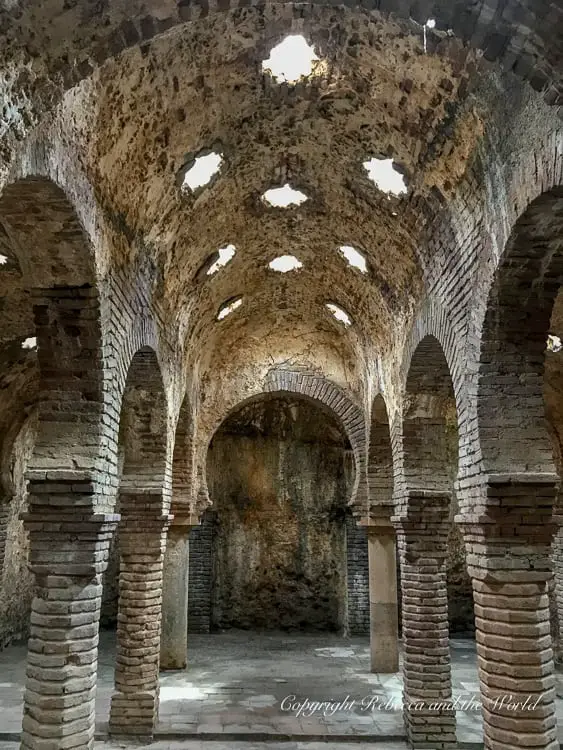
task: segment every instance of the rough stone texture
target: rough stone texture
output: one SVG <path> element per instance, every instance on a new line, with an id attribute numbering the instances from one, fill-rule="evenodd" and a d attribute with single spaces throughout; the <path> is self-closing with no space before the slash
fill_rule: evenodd
<path id="1" fill-rule="evenodd" d="M 0 7 L 0 221 L 0 289 L 0 428 L 2 459 L 0 497 L 24 498 L 10 489 L 10 447 L 31 409 L 38 407 L 37 437 L 27 464 L 30 520 L 36 531 L 49 513 L 65 551 L 68 539 L 60 525 L 112 513 L 119 492 L 154 499 L 149 510 L 142 502 L 120 529 L 154 552 L 150 562 L 136 560 L 129 544 L 131 578 L 121 569 L 123 604 L 134 590 L 134 575 L 154 575 L 155 633 L 158 629 L 164 526 L 174 502 L 184 501 L 196 517 L 210 505 L 205 465 L 209 440 L 228 414 L 262 393 L 298 393 L 324 403 L 346 435 L 354 456 L 355 474 L 351 497 L 355 517 L 370 518 L 379 499 L 392 496 L 397 517 L 408 518 L 415 492 L 448 492 L 465 535 L 476 606 L 478 639 L 491 630 L 491 610 L 506 612 L 512 664 L 504 664 L 495 645 L 480 643 L 482 693 L 487 701 L 493 684 L 532 685 L 542 700 L 543 716 L 509 715 L 486 705 L 485 746 L 505 750 L 522 739 L 539 749 L 554 746 L 550 696 L 553 659 L 544 631 L 548 628 L 549 552 L 555 529 L 550 526 L 561 440 L 559 352 L 545 353 L 547 334 L 563 334 L 558 292 L 563 270 L 560 236 L 563 230 L 562 42 L 560 2 L 471 2 L 389 0 L 348 6 L 273 3 L 237 8 L 205 2 L 55 3 L 5 0 Z M 52 683 L 73 680 L 59 663 L 32 681 L 26 704 L 26 743 L 33 748 L 88 746 L 91 732 L 90 690 L 84 686 L 84 715 L 36 709 Z M 150 655 L 151 686 L 144 697 L 135 692 L 139 664 L 126 664 L 128 640 L 138 623 L 126 607 L 120 616 L 120 693 L 114 709 L 115 726 L 151 730 L 159 701 L 153 686 L 158 646 Z M 322 58 L 311 79 L 293 86 L 274 83 L 259 64 L 287 32 L 303 32 Z M 194 155 L 217 144 L 224 150 L 225 167 L 208 188 L 192 196 L 179 190 L 179 174 Z M 405 175 L 410 190 L 402 198 L 387 197 L 368 181 L 361 165 L 370 155 L 392 157 Z M 288 212 L 268 208 L 259 200 L 264 189 L 290 180 L 311 198 Z M 232 263 L 213 278 L 202 272 L 211 257 L 229 241 L 238 247 Z M 304 268 L 286 276 L 268 270 L 267 263 L 281 252 L 296 252 Z M 356 244 L 366 255 L 368 275 L 348 267 L 335 248 L 344 243 Z M 451 586 L 466 587 L 459 541 L 452 534 Z M 109 538 L 87 547 L 94 578 L 103 574 Z M 60 587 L 38 578 L 42 595 L 60 604 L 79 584 Z M 354 323 L 347 329 L 330 316 L 324 304 L 331 299 L 348 310 Z M 220 304 L 237 295 L 244 297 L 242 307 L 222 322 L 215 321 Z M 37 532 L 29 550 L 32 562 L 56 553 Z M 514 564 L 502 573 L 503 595 L 494 588 L 500 559 Z M 535 622 L 518 622 L 516 600 Z M 525 591 L 519 575 L 532 571 L 536 576 Z M 36 336 L 37 350 L 22 349 L 22 341 Z M 20 530 L 10 532 L 6 547 L 19 544 Z M 423 25 L 430 16 L 438 21 L 433 31 Z"/>
<path id="2" fill-rule="evenodd" d="M 334 422 L 306 402 L 286 399 L 269 399 L 248 406 L 229 418 L 215 436 L 209 452 L 208 474 L 211 478 L 211 496 L 217 509 L 218 523 L 214 542 L 215 552 L 212 623 L 216 627 L 256 627 L 260 629 L 319 629 L 340 630 L 345 627 L 346 577 L 345 519 L 346 487 L 343 462 L 347 442 Z"/>
<path id="3" fill-rule="evenodd" d="M 29 630 L 29 616 L 33 591 L 33 578 L 27 568 L 28 546 L 27 534 L 19 515 L 27 510 L 27 491 L 24 475 L 27 461 L 33 448 L 36 426 L 36 417 L 30 417 L 21 428 L 10 448 L 9 470 L 10 474 L 9 495 L 3 498 L 0 507 L 0 570 L 1 574 L 0 601 L 0 650 L 13 640 L 27 637 Z"/>

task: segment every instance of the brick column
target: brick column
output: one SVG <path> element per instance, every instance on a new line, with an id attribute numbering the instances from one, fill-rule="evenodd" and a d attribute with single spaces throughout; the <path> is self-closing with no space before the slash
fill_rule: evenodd
<path id="1" fill-rule="evenodd" d="M 412 748 L 432 748 L 436 750 L 456 747 L 455 726 L 455 711 L 452 704 L 452 697 L 446 571 L 448 531 L 450 526 L 449 517 L 450 493 L 425 490 L 409 491 L 406 514 L 393 517 L 397 533 L 401 567 L 403 660 L 404 687 L 403 692 L 404 716 L 408 742 Z"/>
<path id="2" fill-rule="evenodd" d="M 32 603 L 21 748 L 25 750 L 59 750 L 68 748 L 93 749 L 95 725 L 95 696 L 102 583 L 102 574 L 106 567 L 111 537 L 119 518 L 115 515 L 91 515 L 88 510 L 81 514 L 78 498 L 69 495 L 67 509 L 55 508 L 27 513 L 22 516 L 30 537 L 29 563 L 36 580 L 36 593 Z M 74 499 L 79 507 L 72 508 Z"/>
<path id="3" fill-rule="evenodd" d="M 368 539 L 370 620 L 370 640 L 371 672 L 385 674 L 396 673 L 399 669 L 398 630 L 397 571 L 395 530 L 390 522 L 391 508 L 380 506 L 371 510 L 380 511 L 379 516 L 361 520 L 360 525 L 366 528 Z"/>
<path id="4" fill-rule="evenodd" d="M 115 692 L 112 697 L 109 724 L 110 733 L 120 735 L 137 735 L 146 738 L 152 737 L 158 714 L 159 690 L 159 667 L 163 571 L 163 564 L 167 532 L 171 517 L 160 513 L 162 497 L 132 492 L 120 493 L 122 520 L 119 529 L 120 559 L 119 594 L 115 680 Z"/>
<path id="5" fill-rule="evenodd" d="M 546 750 L 556 750 L 559 746 L 556 735 L 554 662 L 551 644 L 548 590 L 551 573 L 550 549 L 555 527 L 552 521 L 552 509 L 557 489 L 557 477 L 553 475 L 503 475 L 487 476 L 487 512 L 479 516 L 459 516 L 457 520 L 462 524 L 467 550 L 467 563 L 474 590 L 476 635 L 484 724 L 484 742 L 486 750 L 513 750 L 524 747 Z"/>
<path id="6" fill-rule="evenodd" d="M 182 508 L 175 506 L 173 510 L 173 520 L 168 531 L 168 537 L 164 561 L 162 616 L 162 629 L 160 653 L 160 670 L 174 670 L 183 669 L 187 667 L 188 595 L 189 557 L 189 535 L 192 528 L 197 525 L 197 519 L 184 514 Z"/>

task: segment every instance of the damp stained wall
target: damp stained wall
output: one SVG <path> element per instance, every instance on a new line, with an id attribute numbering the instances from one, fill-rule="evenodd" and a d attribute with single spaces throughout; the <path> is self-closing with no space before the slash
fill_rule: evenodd
<path id="1" fill-rule="evenodd" d="M 348 491 L 345 468 L 345 453 L 350 448 L 334 419 L 303 400 L 276 398 L 252 403 L 230 417 L 215 436 L 209 450 L 207 469 L 212 499 L 217 512 L 214 540 L 212 601 L 212 626 L 219 628 L 297 629 L 340 630 L 344 625 L 346 605 L 346 552 L 345 511 Z"/>

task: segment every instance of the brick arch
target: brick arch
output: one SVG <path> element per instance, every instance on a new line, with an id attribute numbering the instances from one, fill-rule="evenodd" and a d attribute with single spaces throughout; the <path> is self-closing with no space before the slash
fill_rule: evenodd
<path id="1" fill-rule="evenodd" d="M 309 373 L 285 370 L 274 370 L 269 372 L 263 382 L 259 391 L 248 398 L 231 406 L 227 413 L 216 419 L 210 432 L 212 437 L 228 415 L 250 401 L 268 394 L 284 394 L 293 393 L 309 399 L 328 410 L 341 426 L 350 443 L 355 461 L 355 479 L 349 503 L 358 515 L 366 515 L 368 494 L 367 489 L 366 460 L 367 450 L 366 430 L 364 413 L 358 404 L 340 387 L 321 376 Z M 201 505 L 209 499 L 205 474 L 205 454 L 199 458 L 198 474 L 200 479 L 199 500 Z M 206 451 L 211 438 L 205 444 Z"/>
<path id="2" fill-rule="evenodd" d="M 438 339 L 432 335 L 426 335 L 419 342 L 411 358 L 404 393 L 402 430 L 403 434 L 403 463 L 404 481 L 408 489 L 451 492 L 453 477 L 448 469 L 453 458 L 447 444 L 449 422 L 455 421 L 455 445 L 457 449 L 457 415 L 453 383 L 444 351 Z"/>
<path id="3" fill-rule="evenodd" d="M 393 454 L 387 406 L 381 393 L 376 395 L 372 405 L 370 427 L 367 471 L 369 492 L 369 508 L 378 505 L 392 506 L 393 500 Z"/>
<path id="4" fill-rule="evenodd" d="M 0 275 L 0 293 L 5 302 L 8 321 L 5 329 L 13 328 L 15 338 L 9 345 L 20 350 L 24 338 L 37 337 L 37 352 L 27 356 L 28 379 L 22 386 L 26 398 L 39 401 L 38 433 L 27 474 L 31 482 L 44 482 L 49 471 L 57 471 L 61 482 L 65 476 L 74 481 L 91 480 L 96 470 L 101 441 L 101 412 L 104 399 L 101 318 L 94 251 L 73 205 L 61 187 L 48 177 L 31 175 L 9 184 L 0 195 L 0 252 L 7 257 L 4 276 Z M 13 412 L 20 398 L 19 393 L 16 400 L 12 395 L 12 410 L 6 419 L 19 417 Z M 20 357 L 14 355 L 12 365 L 20 367 Z"/>
<path id="5" fill-rule="evenodd" d="M 131 731 L 131 724 L 141 727 L 145 735 L 152 734 L 158 713 L 158 682 L 164 553 L 169 522 L 168 406 L 163 378 L 155 348 L 145 345 L 135 352 L 128 367 L 120 411 L 119 442 L 122 463 L 119 490 L 120 513 L 119 536 L 120 567 L 115 686 L 110 712 L 110 728 L 113 733 L 123 734 Z M 131 653 L 143 653 L 142 663 L 131 659 Z"/>
<path id="6" fill-rule="evenodd" d="M 430 336 L 438 342 L 446 362 L 458 404 L 458 410 L 461 410 L 461 405 L 464 398 L 464 391 L 463 387 L 465 374 L 463 356 L 463 339 L 451 320 L 450 312 L 434 298 L 429 295 L 424 303 L 412 326 L 408 340 L 403 352 L 401 367 L 401 380 L 404 391 L 406 388 L 413 357 L 419 345 L 425 338 Z"/>
<path id="7" fill-rule="evenodd" d="M 415 747 L 426 741 L 430 726 L 434 736 L 448 737 L 448 743 L 455 745 L 455 712 L 442 707 L 431 708 L 436 695 L 450 699 L 452 692 L 448 637 L 447 572 L 448 544 L 452 523 L 452 492 L 456 474 L 458 446 L 457 421 L 453 383 L 445 353 L 439 340 L 430 333 L 420 338 L 410 357 L 402 401 L 400 453 L 398 459 L 400 470 L 395 517 L 401 570 L 404 661 L 404 714 L 408 744 Z M 450 421 L 456 431 L 451 434 Z"/>
<path id="8" fill-rule="evenodd" d="M 194 493 L 197 487 L 197 479 L 194 474 L 195 468 L 194 435 L 194 424 L 191 404 L 187 394 L 183 398 L 179 414 L 175 433 L 172 463 L 172 497 L 174 505 L 179 504 L 186 506 L 190 512 L 194 502 Z"/>
<path id="9" fill-rule="evenodd" d="M 543 395 L 543 367 L 551 315 L 563 272 L 563 254 L 560 249 L 560 241 L 563 231 L 563 187 L 556 187 L 533 200 L 515 224 L 499 264 L 491 281 L 481 335 L 477 389 L 477 426 L 482 466 L 484 473 L 525 472 L 555 474 L 551 443 L 545 417 Z"/>
<path id="10" fill-rule="evenodd" d="M 533 1 L 497 3 L 487 0 L 469 5 L 462 0 L 421 0 L 415 3 L 404 0 L 377 0 L 372 4 L 373 10 L 405 20 L 413 19 L 413 27 L 422 33 L 421 25 L 430 17 L 436 19 L 438 29 L 451 29 L 456 37 L 469 46 L 481 50 L 488 61 L 497 61 L 504 69 L 512 71 L 525 80 L 536 90 L 543 92 L 548 104 L 561 105 L 563 101 L 560 84 L 558 38 L 552 32 L 561 22 L 561 10 L 553 3 L 547 12 L 542 8 L 536 8 Z M 75 48 L 75 54 L 69 54 L 67 63 L 63 71 L 64 88 L 70 88 L 92 73 L 93 65 L 98 65 L 131 47 L 145 45 L 157 36 L 185 23 L 204 18 L 210 14 L 238 9 L 240 4 L 232 2 L 211 3 L 207 0 L 192 2 L 182 0 L 169 6 L 168 15 L 161 9 L 152 16 L 139 0 L 128 4 L 126 13 L 117 13 L 113 8 L 96 16 L 96 40 L 93 46 L 86 45 L 78 36 L 68 40 L 68 46 Z M 303 16 L 312 5 L 327 5 L 326 0 L 319 0 L 304 6 L 299 5 L 295 12 Z M 62 12 L 58 21 L 69 29 L 74 27 Z M 433 46 L 435 35 L 429 34 L 429 44 Z M 270 5 L 288 6 L 286 2 L 275 2 Z M 350 7 L 366 8 L 358 3 L 352 3 Z M 90 11 L 85 11 L 86 17 L 91 17 Z"/>
<path id="11" fill-rule="evenodd" d="M 167 400 L 159 364 L 155 350 L 147 346 L 142 346 L 134 355 L 128 370 L 120 410 L 119 443 L 122 460 L 120 483 L 120 494 L 129 493 L 153 495 L 162 497 L 167 484 Z"/>

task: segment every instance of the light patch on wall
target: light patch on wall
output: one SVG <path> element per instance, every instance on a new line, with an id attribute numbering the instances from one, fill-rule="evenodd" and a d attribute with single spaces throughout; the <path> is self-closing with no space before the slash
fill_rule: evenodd
<path id="1" fill-rule="evenodd" d="M 303 264 L 293 255 L 284 255 L 276 258 L 269 263 L 269 268 L 278 272 L 285 273 L 302 268 Z"/>
<path id="2" fill-rule="evenodd" d="M 35 337 L 27 337 L 22 343 L 22 348 L 30 350 L 35 348 L 37 345 L 37 338 Z"/>
<path id="3" fill-rule="evenodd" d="M 347 261 L 349 265 L 357 269 L 363 273 L 367 273 L 367 264 L 365 256 L 354 247 L 345 245 L 346 246 L 340 246 L 339 251 Z"/>
<path id="4" fill-rule="evenodd" d="M 338 321 L 343 323 L 348 328 L 352 323 L 350 316 L 339 306 L 333 303 L 326 303 L 326 306 L 333 315 Z"/>
<path id="5" fill-rule="evenodd" d="M 8 261 L 8 257 L 2 254 L 0 254 L 0 265 L 3 265 L 7 263 Z"/>
<path id="6" fill-rule="evenodd" d="M 217 316 L 217 320 L 222 320 L 235 310 L 241 306 L 242 302 L 242 297 L 237 297 L 239 298 L 232 299 L 224 303 L 219 310 Z"/>
<path id="7" fill-rule="evenodd" d="M 379 159 L 375 157 L 364 162 L 363 165 L 368 174 L 368 178 L 375 184 L 377 188 L 388 195 L 391 194 L 398 196 L 407 192 L 407 187 L 403 176 L 394 166 L 392 159 Z"/>
<path id="8" fill-rule="evenodd" d="M 211 276 L 217 272 L 221 268 L 227 265 L 234 256 L 236 252 L 235 245 L 230 244 L 225 247 L 218 250 L 218 257 L 216 261 L 211 265 L 207 271 L 207 275 Z"/>
<path id="9" fill-rule="evenodd" d="M 423 32 L 424 38 L 423 37 L 424 50 L 425 54 L 427 51 L 427 29 L 431 30 L 436 27 L 436 22 L 434 18 L 429 18 L 425 23 L 423 28 Z"/>
<path id="10" fill-rule="evenodd" d="M 277 188 L 272 188 L 266 191 L 262 197 L 265 202 L 272 206 L 285 208 L 294 205 L 300 205 L 305 202 L 308 198 L 304 193 L 291 187 L 288 182 L 284 186 Z"/>
<path id="11" fill-rule="evenodd" d="M 319 60 L 312 46 L 310 46 L 302 35 L 290 35 L 271 50 L 270 57 L 262 62 L 262 71 L 269 72 L 277 82 L 295 83 L 304 77 L 308 77 L 313 71 L 314 63 Z"/>
<path id="12" fill-rule="evenodd" d="M 194 191 L 207 185 L 218 172 L 223 161 L 223 155 L 212 151 L 211 153 L 197 157 L 192 165 L 185 173 L 182 185 L 182 189 Z"/>
<path id="13" fill-rule="evenodd" d="M 555 335 L 548 335 L 547 342 L 547 351 L 554 352 L 554 353 L 559 352 L 563 348 L 563 344 L 560 337 Z"/>

